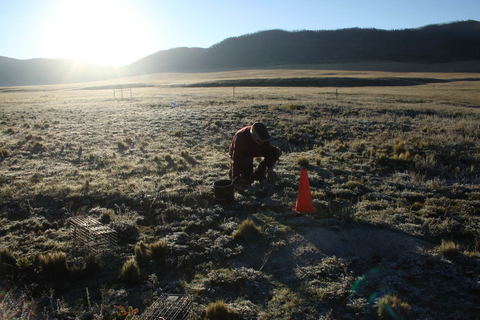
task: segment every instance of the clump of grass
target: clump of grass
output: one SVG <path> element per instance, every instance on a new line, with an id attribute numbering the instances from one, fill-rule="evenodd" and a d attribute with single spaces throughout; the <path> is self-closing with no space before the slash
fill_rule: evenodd
<path id="1" fill-rule="evenodd" d="M 43 178 L 43 176 L 39 173 L 34 173 L 30 179 L 30 180 L 32 183 L 36 183 L 40 182 Z"/>
<path id="2" fill-rule="evenodd" d="M 412 157 L 409 151 L 406 151 L 399 154 L 394 155 L 394 159 L 397 160 L 401 161 L 410 162 L 412 161 Z"/>
<path id="3" fill-rule="evenodd" d="M 143 241 L 139 241 L 134 248 L 135 257 L 137 261 L 143 261 L 153 259 L 165 258 L 168 252 L 168 242 L 164 239 L 148 244 Z"/>
<path id="4" fill-rule="evenodd" d="M 135 244 L 134 251 L 135 257 L 137 261 L 148 260 L 150 257 L 150 252 L 149 252 L 147 244 L 146 245 L 144 241 L 140 241 Z"/>
<path id="5" fill-rule="evenodd" d="M 3 248 L 0 248 L 0 271 L 2 271 L 2 272 L 9 266 L 13 266 L 16 264 L 16 260 L 14 257 L 13 253 L 10 249 L 1 247 Z"/>
<path id="6" fill-rule="evenodd" d="M 100 222 L 104 223 L 105 224 L 109 223 L 111 221 L 111 217 L 114 213 L 115 212 L 111 209 L 110 209 L 103 211 L 100 216 Z"/>
<path id="7" fill-rule="evenodd" d="M 301 110 L 305 107 L 292 103 L 289 104 L 285 106 L 285 109 L 288 110 L 292 111 L 295 110 Z"/>
<path id="8" fill-rule="evenodd" d="M 83 189 L 86 194 L 88 194 L 90 190 L 90 181 L 89 179 L 85 179 L 84 186 L 83 184 Z"/>
<path id="9" fill-rule="evenodd" d="M 66 254 L 63 252 L 51 252 L 53 253 L 40 254 L 37 258 L 37 263 L 40 268 L 40 271 L 50 275 L 62 274 L 68 271 L 67 265 Z"/>
<path id="10" fill-rule="evenodd" d="M 460 246 L 454 242 L 452 241 L 448 241 L 442 240 L 442 242 L 439 248 L 440 251 L 444 256 L 451 257 L 457 256 L 460 252 Z"/>
<path id="11" fill-rule="evenodd" d="M 80 146 L 77 152 L 78 161 L 82 160 L 81 159 L 83 149 L 82 146 Z"/>
<path id="12" fill-rule="evenodd" d="M 100 269 L 100 260 L 98 256 L 92 253 L 89 253 L 85 258 L 85 264 L 82 271 L 86 274 L 89 275 L 95 272 Z"/>
<path id="13" fill-rule="evenodd" d="M 301 133 L 297 131 L 292 132 L 294 133 L 288 134 L 287 134 L 286 138 L 289 143 L 300 144 L 301 142 Z"/>
<path id="14" fill-rule="evenodd" d="M 189 156 L 189 151 L 187 150 L 182 150 L 181 152 L 181 156 L 184 158 L 188 158 Z"/>
<path id="15" fill-rule="evenodd" d="M 222 301 L 219 300 L 208 305 L 205 311 L 205 316 L 202 318 L 205 320 L 227 320 L 236 315 L 236 312 L 226 304 Z"/>
<path id="16" fill-rule="evenodd" d="M 380 164 L 385 164 L 387 163 L 388 159 L 387 155 L 383 152 L 379 152 L 378 154 L 377 152 L 377 159 Z"/>
<path id="17" fill-rule="evenodd" d="M 170 154 L 166 154 L 165 157 L 165 161 L 170 162 L 173 160 L 172 156 Z"/>
<path id="18" fill-rule="evenodd" d="M 399 155 L 402 153 L 405 153 L 406 149 L 405 150 L 405 145 L 404 141 L 400 140 L 396 140 L 398 141 L 395 141 L 393 153 L 398 156 Z"/>
<path id="19" fill-rule="evenodd" d="M 7 158 L 9 156 L 9 152 L 7 148 L 5 147 L 0 147 L 0 158 Z"/>
<path id="20" fill-rule="evenodd" d="M 248 240 L 252 238 L 261 234 L 262 233 L 261 229 L 257 226 L 255 224 L 251 219 L 249 219 L 242 221 L 242 222 L 237 230 L 232 235 L 235 240 Z"/>
<path id="21" fill-rule="evenodd" d="M 129 147 L 122 141 L 118 141 L 117 143 L 117 147 L 120 151 L 125 150 Z"/>
<path id="22" fill-rule="evenodd" d="M 130 146 L 133 145 L 133 139 L 130 137 L 126 137 L 124 140 L 126 144 Z"/>
<path id="23" fill-rule="evenodd" d="M 382 297 L 377 301 L 378 314 L 379 318 L 384 319 L 384 318 L 389 319 L 401 319 L 407 317 L 411 314 L 411 308 L 409 304 L 405 302 L 400 299 L 395 295 L 386 295 Z"/>
<path id="24" fill-rule="evenodd" d="M 370 147 L 368 148 L 362 152 L 362 156 L 366 158 L 372 158 L 374 155 L 375 157 L 376 151 L 374 147 Z"/>
<path id="25" fill-rule="evenodd" d="M 181 137 L 183 134 L 181 130 L 178 130 L 174 132 L 174 136 L 177 137 Z"/>
<path id="26" fill-rule="evenodd" d="M 133 284 L 131 285 L 138 283 L 140 280 L 140 270 L 137 262 L 135 258 L 133 257 L 132 257 L 124 263 L 121 269 L 121 273 L 120 273 L 122 280 L 126 282 L 128 284 Z"/>
<path id="27" fill-rule="evenodd" d="M 168 253 L 168 243 L 165 239 L 161 239 L 154 242 L 150 244 L 149 249 L 151 257 L 152 258 L 164 258 Z"/>
<path id="28" fill-rule="evenodd" d="M 309 165 L 309 161 L 307 157 L 303 155 L 302 155 L 297 158 L 297 165 L 298 165 L 303 168 L 305 168 Z"/>
<path id="29" fill-rule="evenodd" d="M 318 167 L 321 163 L 321 159 L 322 159 L 320 155 L 317 154 L 316 158 L 315 159 L 315 163 Z"/>
<path id="30" fill-rule="evenodd" d="M 45 146 L 41 143 L 37 141 L 38 142 L 35 142 L 31 150 L 34 153 L 39 153 L 45 150 Z"/>

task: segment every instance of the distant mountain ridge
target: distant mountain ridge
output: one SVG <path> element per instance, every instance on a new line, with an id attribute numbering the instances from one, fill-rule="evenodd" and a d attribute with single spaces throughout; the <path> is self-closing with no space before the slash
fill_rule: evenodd
<path id="1" fill-rule="evenodd" d="M 208 48 L 178 48 L 160 51 L 139 60 L 129 65 L 117 68 L 80 63 L 69 60 L 37 59 L 22 60 L 0 57 L 0 86 L 13 86 L 81 82 L 108 79 L 119 77 L 166 72 L 191 72 L 251 68 L 279 67 L 287 65 L 301 65 L 382 61 L 426 63 L 443 63 L 463 61 L 480 61 L 480 22 L 472 20 L 444 24 L 430 25 L 414 29 L 393 30 L 365 29 L 356 28 L 327 31 L 297 31 L 269 30 L 227 39 Z"/>

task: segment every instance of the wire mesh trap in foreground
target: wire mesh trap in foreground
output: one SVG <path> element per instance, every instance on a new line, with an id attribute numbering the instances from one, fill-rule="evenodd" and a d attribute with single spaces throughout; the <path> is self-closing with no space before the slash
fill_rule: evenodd
<path id="1" fill-rule="evenodd" d="M 94 219 L 89 216 L 82 216 L 78 217 L 74 217 L 70 219 L 70 225 L 72 240 L 76 243 L 82 245 L 86 248 L 91 250 L 96 253 L 100 254 L 113 251 L 117 243 L 116 231 Z"/>
<path id="2" fill-rule="evenodd" d="M 191 320 L 195 319 L 192 310 L 192 303 L 188 297 L 184 295 L 175 295 L 163 294 L 138 318 L 141 320 L 156 320 L 160 319 L 169 320 Z"/>

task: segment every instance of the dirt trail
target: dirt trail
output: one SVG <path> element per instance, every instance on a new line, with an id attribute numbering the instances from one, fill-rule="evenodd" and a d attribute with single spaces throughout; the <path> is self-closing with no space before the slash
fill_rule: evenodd
<path id="1" fill-rule="evenodd" d="M 427 243 L 410 236 L 387 230 L 373 230 L 357 228 L 341 230 L 337 232 L 322 228 L 307 230 L 303 235 L 297 234 L 292 235 L 289 239 L 290 247 L 294 248 L 292 251 L 293 256 L 301 260 L 306 261 L 317 256 L 335 256 L 344 258 L 351 257 L 367 258 L 371 256 L 375 255 L 381 258 L 391 259 L 405 252 L 415 252 L 418 247 L 424 247 L 429 245 Z"/>
<path id="2" fill-rule="evenodd" d="M 251 266 L 257 269 L 261 268 L 268 273 L 274 273 L 287 275 L 292 273 L 295 268 L 314 264 L 326 257 L 334 256 L 347 259 L 351 258 L 368 259 L 372 258 L 393 260 L 400 255 L 406 253 L 414 254 L 419 248 L 432 247 L 429 243 L 407 235 L 388 230 L 353 228 L 335 231 L 325 228 L 315 228 L 299 233 L 295 232 L 288 236 L 286 246 L 280 248 L 271 252 L 250 252 L 249 257 L 243 257 L 236 262 L 241 265 Z"/>

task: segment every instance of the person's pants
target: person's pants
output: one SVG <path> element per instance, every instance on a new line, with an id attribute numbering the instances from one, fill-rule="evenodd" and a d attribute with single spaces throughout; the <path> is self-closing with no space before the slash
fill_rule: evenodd
<path id="1" fill-rule="evenodd" d="M 263 159 L 258 165 L 254 172 L 253 167 L 253 158 L 249 158 L 244 160 L 241 164 L 241 174 L 242 180 L 257 180 L 261 181 L 266 179 L 266 163 Z M 273 164 L 275 164 L 279 159 L 281 152 L 279 148 L 273 146 Z"/>

